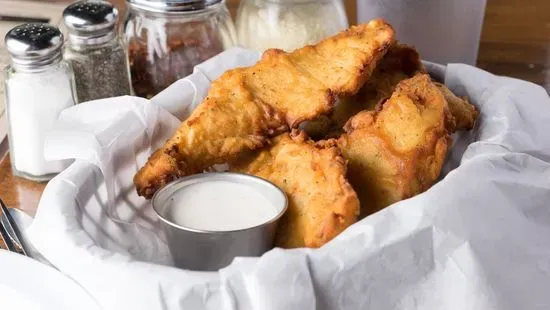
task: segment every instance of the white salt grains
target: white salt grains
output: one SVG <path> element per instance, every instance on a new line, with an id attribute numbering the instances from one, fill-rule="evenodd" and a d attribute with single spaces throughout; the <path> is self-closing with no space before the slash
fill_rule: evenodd
<path id="1" fill-rule="evenodd" d="M 16 72 L 6 82 L 6 87 L 8 99 L 7 111 L 10 124 L 10 155 L 15 174 L 35 179 L 60 172 L 67 167 L 67 161 L 46 161 L 44 157 L 44 142 L 47 132 L 52 128 L 54 123 L 63 109 L 74 105 L 71 79 L 67 74 L 67 70 L 71 71 L 65 64 L 61 63 L 54 68 L 40 72 Z"/>

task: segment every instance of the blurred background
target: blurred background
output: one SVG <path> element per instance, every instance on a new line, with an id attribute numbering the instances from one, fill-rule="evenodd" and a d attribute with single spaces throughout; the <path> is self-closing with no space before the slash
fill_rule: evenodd
<path id="1" fill-rule="evenodd" d="M 548 70 L 550 63 L 550 13 L 550 0 L 527 0 L 523 1 L 511 0 L 488 0 L 481 35 L 481 39 L 477 62 L 477 66 L 496 74 L 510 76 L 531 81 L 550 89 L 550 75 Z M 355 24 L 357 20 L 357 2 L 367 0 L 343 0 L 347 16 L 350 24 Z M 239 5 L 239 0 L 227 0 L 226 3 L 234 19 Z M 72 1 L 64 0 L 43 0 L 36 3 L 54 3 L 65 5 Z M 111 0 L 121 11 L 125 12 L 125 0 Z M 20 0 L 8 0 L 3 2 L 12 1 L 14 6 L 18 3 L 25 2 Z M 36 10 L 41 10 L 40 6 L 36 5 Z M 1 4 L 3 9 L 8 6 Z"/>
<path id="2" fill-rule="evenodd" d="M 548 90 L 550 89 L 549 65 L 550 61 L 549 47 L 550 37 L 550 0 L 488 0 L 481 35 L 481 40 L 477 62 L 477 66 L 499 75 L 506 75 L 523 79 L 542 85 Z M 355 24 L 357 20 L 357 2 L 363 0 L 343 0 L 350 24 Z M 227 0 L 226 3 L 234 19 L 239 5 L 239 0 Z M 125 11 L 125 0 L 111 0 L 121 11 Z M 45 2 L 66 4 L 72 2 L 67 0 L 43 0 L 35 2 Z M 23 1 L 17 0 L 7 0 L 16 3 Z"/>

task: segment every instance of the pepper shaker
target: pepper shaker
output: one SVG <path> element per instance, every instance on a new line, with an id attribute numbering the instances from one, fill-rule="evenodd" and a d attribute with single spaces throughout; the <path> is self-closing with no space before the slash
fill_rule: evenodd
<path id="1" fill-rule="evenodd" d="M 44 181 L 49 179 L 66 168 L 70 162 L 64 161 L 46 161 L 44 155 L 44 142 L 46 134 L 52 127 L 62 110 L 74 105 L 74 86 L 73 73 L 70 66 L 62 58 L 63 36 L 57 27 L 39 23 L 31 23 L 18 26 L 9 31 L 5 38 L 5 45 L 13 61 L 4 69 L 5 81 L 5 98 L 8 121 L 8 130 L 11 164 L 14 175 L 37 181 Z"/>
<path id="2" fill-rule="evenodd" d="M 72 66 L 75 74 L 76 90 L 78 103 L 98 99 L 131 94 L 130 74 L 128 60 L 124 45 L 118 35 L 116 29 L 118 10 L 109 2 L 97 0 L 86 0 L 76 2 L 68 6 L 63 13 L 64 22 L 68 30 L 68 43 L 65 53 L 65 57 Z"/>

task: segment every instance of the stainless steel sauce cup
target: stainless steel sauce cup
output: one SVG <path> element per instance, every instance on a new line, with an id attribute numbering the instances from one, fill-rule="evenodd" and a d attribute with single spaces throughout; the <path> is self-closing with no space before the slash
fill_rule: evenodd
<path id="1" fill-rule="evenodd" d="M 194 175 L 180 179 L 166 185 L 153 196 L 152 203 L 154 210 L 161 221 L 161 225 L 166 235 L 168 244 L 176 266 L 184 269 L 208 271 L 214 271 L 229 265 L 236 256 L 259 256 L 271 249 L 273 245 L 276 228 L 279 220 L 286 210 L 288 202 L 285 193 L 273 184 L 260 178 L 243 174 L 223 172 L 225 173 L 206 173 Z M 238 230 L 226 231 L 212 231 L 200 230 L 182 226 L 171 221 L 164 215 L 169 213 L 168 208 L 178 206 L 173 204 L 167 203 L 174 194 L 189 185 L 204 182 L 211 182 L 214 181 L 224 181 L 245 184 L 257 191 L 272 202 L 277 209 L 277 214 L 270 220 L 253 227 Z M 261 205 L 257 208 L 269 207 Z"/>

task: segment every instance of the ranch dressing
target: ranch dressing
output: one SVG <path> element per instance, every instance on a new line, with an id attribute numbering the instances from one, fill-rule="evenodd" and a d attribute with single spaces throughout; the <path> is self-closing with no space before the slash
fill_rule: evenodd
<path id="1" fill-rule="evenodd" d="M 168 220 L 180 226 L 193 229 L 212 231 L 227 231 L 244 229 L 256 226 L 269 221 L 275 217 L 278 213 L 276 208 L 270 200 L 250 186 L 245 184 L 226 181 L 209 181 L 192 184 L 182 188 L 172 195 L 164 207 L 165 212 L 164 217 Z"/>

